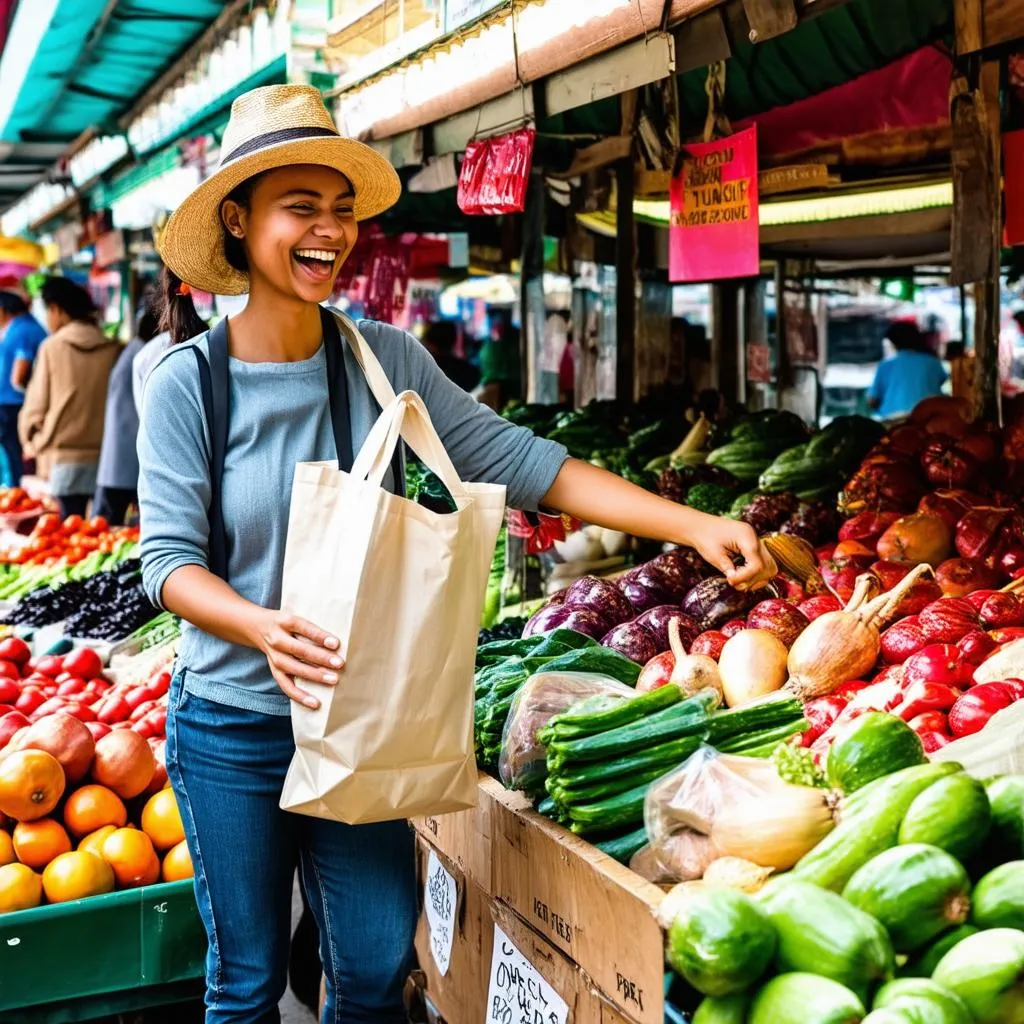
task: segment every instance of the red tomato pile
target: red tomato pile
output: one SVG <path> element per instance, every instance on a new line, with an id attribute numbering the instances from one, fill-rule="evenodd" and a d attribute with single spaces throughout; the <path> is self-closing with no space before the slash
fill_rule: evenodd
<path id="1" fill-rule="evenodd" d="M 62 712 L 83 722 L 96 740 L 115 729 L 128 728 L 149 740 L 161 740 L 165 733 L 167 693 L 171 674 L 162 670 L 144 685 L 111 684 L 103 675 L 101 659 L 93 649 L 81 646 L 65 656 L 45 655 L 33 661 L 27 644 L 18 638 L 8 637 L 0 642 L 0 751 L 19 730 L 51 714 Z"/>
<path id="2" fill-rule="evenodd" d="M 19 487 L 0 488 L 0 514 L 9 515 L 21 515 L 44 511 L 45 507 L 42 501 L 29 495 L 25 490 Z"/>
<path id="3" fill-rule="evenodd" d="M 92 552 L 112 553 L 117 544 L 123 541 L 137 541 L 140 535 L 137 527 L 110 527 L 105 517 L 97 516 L 87 520 L 75 514 L 62 521 L 58 515 L 49 512 L 41 517 L 30 534 L 25 545 L 16 549 L 0 550 L 0 560 L 14 564 L 48 566 L 76 564 Z"/>

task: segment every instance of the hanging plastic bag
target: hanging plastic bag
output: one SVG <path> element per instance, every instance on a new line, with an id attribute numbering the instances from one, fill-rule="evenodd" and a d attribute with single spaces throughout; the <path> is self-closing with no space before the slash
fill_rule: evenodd
<path id="1" fill-rule="evenodd" d="M 586 700 L 588 710 L 596 712 L 636 696 L 635 689 L 608 676 L 596 673 L 574 672 L 541 672 L 532 676 L 517 693 L 506 721 L 499 761 L 499 776 L 506 787 L 536 794 L 542 792 L 547 771 L 545 746 L 538 740 L 536 734 L 553 717 Z"/>
<path id="2" fill-rule="evenodd" d="M 997 712 L 979 732 L 957 739 L 929 755 L 932 761 L 953 761 L 962 765 L 967 773 L 979 779 L 986 779 L 998 775 L 1018 774 L 1024 772 L 1024 701 L 1020 701 Z"/>
<path id="3" fill-rule="evenodd" d="M 536 133 L 533 129 L 525 128 L 484 140 L 469 142 L 463 158 L 458 183 L 457 200 L 460 210 L 467 215 L 493 215 L 522 212 L 525 207 L 525 199 L 532 163 L 532 158 Z"/>
<path id="4" fill-rule="evenodd" d="M 711 838 L 686 828 L 675 833 L 660 843 L 657 852 L 649 843 L 641 848 L 630 861 L 630 869 L 652 883 L 661 886 L 670 886 L 680 882 L 700 880 L 715 858 L 716 854 Z"/>

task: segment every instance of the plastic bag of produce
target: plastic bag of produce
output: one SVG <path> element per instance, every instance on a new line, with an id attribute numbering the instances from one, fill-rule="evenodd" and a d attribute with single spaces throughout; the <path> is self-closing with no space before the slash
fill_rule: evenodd
<path id="1" fill-rule="evenodd" d="M 703 746 L 686 760 L 683 765 L 651 786 L 645 800 L 645 824 L 654 856 L 667 871 L 678 856 L 674 845 L 679 835 L 695 833 L 708 838 L 712 852 L 707 864 L 719 857 L 734 857 L 773 870 L 787 870 L 829 833 L 834 824 L 835 795 L 823 789 L 783 782 L 771 760 L 722 754 L 710 746 Z"/>
<path id="2" fill-rule="evenodd" d="M 537 731 L 556 715 L 578 706 L 592 712 L 602 710 L 618 702 L 637 696 L 634 689 L 606 675 L 584 672 L 559 671 L 538 673 L 532 676 L 516 695 L 505 726 L 499 762 L 499 775 L 506 787 L 536 794 L 542 792 L 546 771 L 546 747 L 537 740 Z"/>
<path id="3" fill-rule="evenodd" d="M 1019 701 L 997 712 L 979 732 L 953 741 L 930 754 L 929 759 L 933 761 L 951 761 L 961 764 L 968 773 L 976 778 L 985 779 L 998 775 L 1012 775 L 1024 773 L 1024 701 Z"/>

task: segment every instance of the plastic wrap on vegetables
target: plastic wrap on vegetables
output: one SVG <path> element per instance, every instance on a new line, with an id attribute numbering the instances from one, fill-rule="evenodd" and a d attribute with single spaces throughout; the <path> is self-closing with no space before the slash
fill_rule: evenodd
<path id="1" fill-rule="evenodd" d="M 538 673 L 532 676 L 516 695 L 506 722 L 499 760 L 499 777 L 507 788 L 525 791 L 533 795 L 543 794 L 546 774 L 546 748 L 537 737 L 537 732 L 555 716 L 571 709 L 597 712 L 637 695 L 631 687 L 599 673 L 560 671 Z"/>

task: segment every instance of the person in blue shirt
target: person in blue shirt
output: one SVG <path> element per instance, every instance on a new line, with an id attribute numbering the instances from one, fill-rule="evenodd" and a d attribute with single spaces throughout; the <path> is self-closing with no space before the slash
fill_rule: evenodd
<path id="1" fill-rule="evenodd" d="M 23 471 L 22 450 L 18 435 L 18 417 L 38 348 L 47 335 L 47 331 L 30 313 L 26 301 L 15 292 L 0 290 L 0 329 L 3 333 L 0 342 L 0 444 L 6 456 L 11 478 L 3 482 L 7 485 L 18 485 Z"/>
<path id="2" fill-rule="evenodd" d="M 884 360 L 877 368 L 874 380 L 868 392 L 868 405 L 884 421 L 909 414 L 917 404 L 926 398 L 940 395 L 948 375 L 940 359 L 928 347 L 922 334 L 915 324 L 905 321 L 896 321 L 890 327 L 886 335 L 896 350 L 895 356 Z"/>

